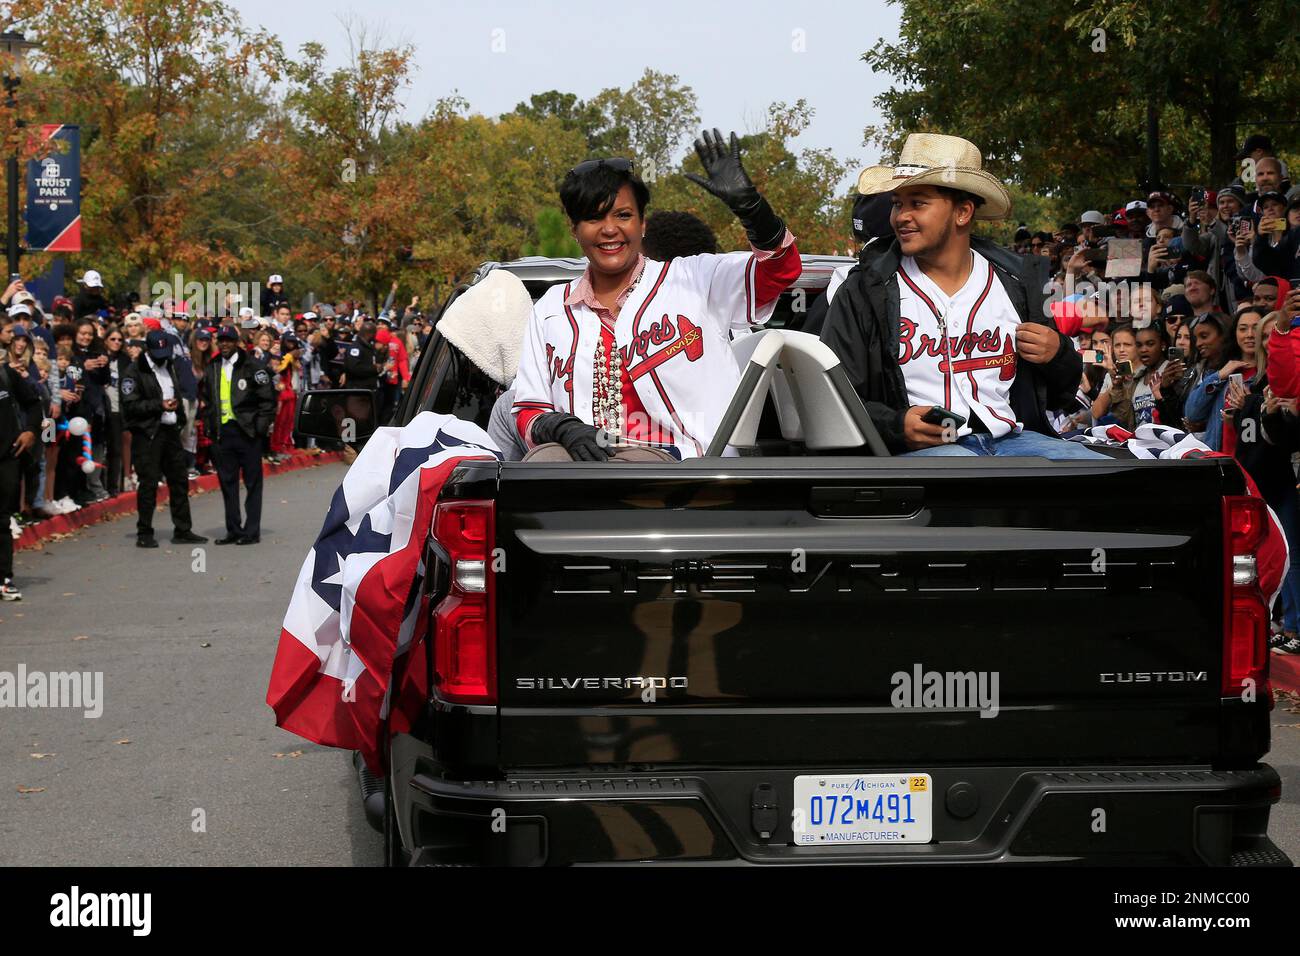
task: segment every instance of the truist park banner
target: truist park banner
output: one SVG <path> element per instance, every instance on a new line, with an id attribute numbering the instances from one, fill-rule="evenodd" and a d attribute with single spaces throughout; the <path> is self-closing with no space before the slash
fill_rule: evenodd
<path id="1" fill-rule="evenodd" d="M 41 127 L 42 147 L 37 157 L 27 163 L 27 246 L 32 251 L 81 252 L 80 172 L 80 127 L 57 124 L 46 124 Z"/>

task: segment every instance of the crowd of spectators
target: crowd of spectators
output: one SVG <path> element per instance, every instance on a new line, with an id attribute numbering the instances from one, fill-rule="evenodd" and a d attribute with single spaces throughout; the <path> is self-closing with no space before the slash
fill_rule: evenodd
<path id="1" fill-rule="evenodd" d="M 1053 424 L 1063 436 L 1083 436 L 1098 426 L 1117 425 L 1129 432 L 1148 422 L 1188 429 L 1214 450 L 1236 456 L 1280 519 L 1293 555 L 1300 554 L 1300 502 L 1297 498 L 1297 466 L 1300 462 L 1300 377 L 1295 376 L 1298 332 L 1291 331 L 1300 311 L 1300 187 L 1294 185 L 1266 135 L 1252 135 L 1238 154 L 1247 175 L 1216 188 L 1155 189 L 1110 211 L 1089 210 L 1052 232 L 1034 232 L 1022 225 L 1013 241 L 1016 251 L 1045 258 L 1053 314 L 1061 330 L 1074 336 L 1085 362 L 1076 408 L 1062 411 Z M 1282 618 L 1272 641 L 1276 649 L 1300 654 L 1300 572 L 1294 559 L 1281 596 Z M 1133 262 L 1131 242 L 1123 252 L 1115 240 L 1136 240 L 1137 262 Z M 1130 262 L 1128 268 L 1114 269 L 1117 251 Z"/>
<path id="2" fill-rule="evenodd" d="M 216 335 L 221 325 L 238 328 L 242 350 L 274 376 L 278 411 L 262 452 L 265 462 L 278 463 L 299 449 L 318 454 L 312 440 L 294 440 L 294 419 L 300 397 L 308 390 L 341 386 L 374 388 L 381 409 L 389 413 L 410 381 L 410 370 L 430 331 L 416 296 L 405 309 L 392 310 L 393 293 L 377 315 L 369 315 L 361 303 L 345 299 L 297 311 L 291 306 L 281 275 L 271 275 L 254 307 L 229 296 L 215 314 L 202 314 L 183 302 L 112 304 L 99 273 L 88 269 L 79 281 L 77 295 L 41 303 L 16 279 L 0 296 L 0 356 L 12 373 L 24 377 L 41 396 L 43 422 L 37 445 L 21 456 L 21 490 L 7 530 L 16 538 L 25 524 L 72 511 L 136 488 L 138 479 L 131 460 L 132 433 L 123 424 L 119 383 L 127 363 L 140 362 L 150 330 L 162 331 L 173 343 L 171 365 L 185 410 L 183 440 L 191 480 L 214 471 L 203 380 L 218 359 Z"/>

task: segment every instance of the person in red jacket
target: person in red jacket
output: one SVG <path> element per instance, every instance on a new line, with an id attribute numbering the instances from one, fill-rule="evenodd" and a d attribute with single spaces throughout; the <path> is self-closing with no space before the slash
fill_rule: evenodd
<path id="1" fill-rule="evenodd" d="M 280 348 L 281 356 L 272 367 L 276 375 L 277 410 L 270 439 L 270 449 L 272 457 L 277 460 L 293 455 L 294 449 L 293 437 L 299 380 L 301 373 L 301 353 L 302 343 L 292 334 L 281 337 Z"/>
<path id="2" fill-rule="evenodd" d="M 408 354 L 400 336 L 393 334 L 387 325 L 381 325 L 375 334 L 375 341 L 378 346 L 387 350 L 387 358 L 385 362 L 385 370 L 381 377 L 381 393 L 382 405 L 380 422 L 387 422 L 400 399 L 402 393 L 409 385 L 411 378 Z"/>

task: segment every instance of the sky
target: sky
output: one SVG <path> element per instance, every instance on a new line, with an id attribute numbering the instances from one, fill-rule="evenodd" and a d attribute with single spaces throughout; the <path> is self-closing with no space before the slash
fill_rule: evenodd
<path id="1" fill-rule="evenodd" d="M 491 116 L 510 111 L 533 93 L 556 89 L 587 98 L 607 87 L 628 87 L 648 68 L 676 75 L 697 94 L 699 115 L 706 126 L 747 133 L 761 127 L 770 102 L 804 99 L 817 111 L 811 126 L 794 144 L 799 147 L 830 148 L 839 159 L 856 159 L 847 187 L 856 177 L 856 170 L 881 160 L 877 147 L 862 146 L 862 129 L 881 120 L 871 101 L 889 84 L 859 59 L 864 51 L 897 39 L 899 8 L 878 0 L 829 2 L 818 0 L 729 0 L 725 4 L 668 0 L 545 3 L 510 0 L 431 0 L 369 0 L 363 3 L 338 0 L 229 0 L 247 25 L 263 27 L 280 38 L 287 53 L 312 40 L 324 44 L 333 66 L 347 62 L 345 20 L 351 18 L 384 35 L 387 46 L 406 41 L 415 46 L 417 69 L 404 98 L 407 119 L 417 120 L 440 98 L 456 92 L 469 101 L 472 111 Z"/>

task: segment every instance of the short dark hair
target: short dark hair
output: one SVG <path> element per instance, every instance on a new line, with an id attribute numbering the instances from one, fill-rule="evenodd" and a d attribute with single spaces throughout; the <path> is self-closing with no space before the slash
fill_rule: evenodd
<path id="1" fill-rule="evenodd" d="M 977 209 L 984 205 L 985 201 L 982 197 L 966 191 L 949 187 L 935 186 L 936 190 L 940 193 L 945 196 L 955 205 L 965 201 L 971 201 Z"/>
<path id="2" fill-rule="evenodd" d="M 706 223 L 691 213 L 680 211 L 661 211 L 653 214 L 646 220 L 643 247 L 644 254 L 651 259 L 665 262 L 675 258 L 718 253 L 718 245 L 716 235 Z"/>
<path id="3" fill-rule="evenodd" d="M 599 165 L 581 174 L 571 169 L 560 185 L 559 195 L 567 217 L 575 225 L 579 222 L 603 217 L 613 206 L 622 187 L 629 184 L 632 188 L 639 215 L 643 217 L 650 198 L 649 188 L 630 171 L 617 170 L 607 165 Z"/>

